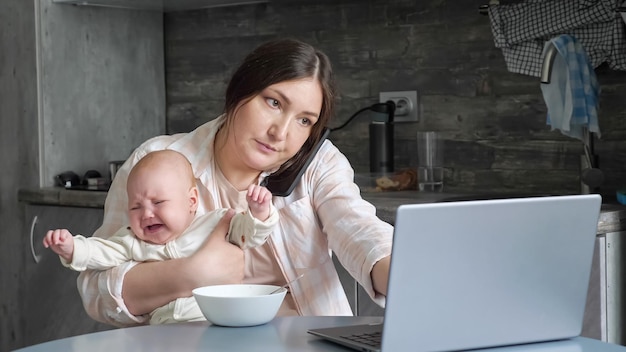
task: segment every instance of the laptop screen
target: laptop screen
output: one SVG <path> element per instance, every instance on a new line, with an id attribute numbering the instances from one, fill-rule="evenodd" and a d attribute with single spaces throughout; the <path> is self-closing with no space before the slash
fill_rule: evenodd
<path id="1" fill-rule="evenodd" d="M 563 196 L 520 198 L 443 203 L 403 205 L 397 211 L 382 351 L 391 351 L 415 342 L 421 351 L 449 351 L 561 339 L 580 335 L 601 201 L 600 195 Z"/>

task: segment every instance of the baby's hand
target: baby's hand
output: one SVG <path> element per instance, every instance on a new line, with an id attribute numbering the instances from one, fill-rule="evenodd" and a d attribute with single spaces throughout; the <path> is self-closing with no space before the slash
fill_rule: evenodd
<path id="1" fill-rule="evenodd" d="M 72 234 L 68 230 L 64 229 L 57 229 L 55 230 L 49 230 L 46 234 L 43 240 L 43 244 L 45 248 L 50 248 L 57 254 L 70 263 L 72 260 L 74 248 L 74 240 Z"/>
<path id="2" fill-rule="evenodd" d="M 270 207 L 272 196 L 271 192 L 265 187 L 254 184 L 249 186 L 246 198 L 251 212 L 254 217 L 264 222 L 270 215 Z"/>

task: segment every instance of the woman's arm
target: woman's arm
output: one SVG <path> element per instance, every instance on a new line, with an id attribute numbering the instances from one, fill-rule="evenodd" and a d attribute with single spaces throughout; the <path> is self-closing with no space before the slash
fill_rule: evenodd
<path id="1" fill-rule="evenodd" d="M 238 247 L 228 242 L 226 238 L 230 221 L 235 212 L 231 209 L 223 217 L 200 249 L 190 257 L 159 262 L 142 263 L 135 266 L 126 273 L 122 290 L 122 295 L 127 308 L 134 315 L 143 315 L 179 297 L 188 297 L 192 295 L 191 290 L 197 287 L 215 284 L 240 283 L 243 279 L 244 268 L 243 263 L 243 251 Z"/>
<path id="2" fill-rule="evenodd" d="M 393 232 L 393 226 L 377 218 L 375 207 L 361 197 L 359 188 L 354 182 L 354 172 L 346 157 L 327 140 L 318 153 L 312 167 L 306 175 L 313 193 L 316 210 L 324 231 L 327 235 L 329 246 L 346 269 L 363 287 L 372 298 L 379 304 L 383 305 L 386 289 Z"/>
<path id="3" fill-rule="evenodd" d="M 223 217 L 202 246 L 190 257 L 159 262 L 150 262 L 142 263 L 130 262 L 107 271 L 85 271 L 79 276 L 78 285 L 87 312 L 93 319 L 117 326 L 127 326 L 145 323 L 148 319 L 143 315 L 180 297 L 190 297 L 192 288 L 213 284 L 239 283 L 243 280 L 244 270 L 244 255 L 240 248 L 228 242 L 226 238 L 230 220 L 235 213 L 231 209 Z"/>

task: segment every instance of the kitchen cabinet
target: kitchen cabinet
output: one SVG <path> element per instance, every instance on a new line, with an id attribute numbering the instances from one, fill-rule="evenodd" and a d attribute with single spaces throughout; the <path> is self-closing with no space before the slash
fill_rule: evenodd
<path id="1" fill-rule="evenodd" d="M 626 331 L 623 330 L 626 325 L 626 297 L 623 296 L 626 292 L 626 279 L 624 278 L 626 271 L 626 231 L 608 232 L 601 237 L 602 251 L 598 263 L 602 265 L 605 271 L 604 282 L 599 286 L 604 290 L 605 300 L 605 305 L 601 306 L 601 310 L 606 316 L 606 339 L 605 341 L 622 345 L 626 345 Z"/>
<path id="2" fill-rule="evenodd" d="M 337 258 L 333 254 L 333 262 L 338 274 L 341 283 L 353 313 L 353 315 L 357 315 L 357 289 L 359 286 L 356 281 L 341 264 Z"/>
<path id="3" fill-rule="evenodd" d="M 356 300 L 357 311 L 356 315 L 361 316 L 384 316 L 384 309 L 372 301 L 372 300 L 364 289 L 359 285 L 357 288 Z"/>
<path id="4" fill-rule="evenodd" d="M 78 273 L 62 266 L 58 256 L 52 250 L 43 248 L 42 241 L 44 235 L 49 229 L 66 228 L 74 234 L 81 234 L 89 236 L 101 225 L 103 217 L 103 208 L 88 208 L 33 205 L 29 204 L 25 206 L 26 223 L 30 224 L 29 236 L 23 236 L 23 275 L 20 316 L 23 332 L 23 346 L 35 344 L 55 339 L 114 328 L 108 325 L 99 323 L 89 317 L 84 310 L 76 285 Z"/>
<path id="5" fill-rule="evenodd" d="M 354 315 L 357 316 L 384 316 L 384 308 L 382 308 L 373 301 L 366 292 L 339 262 L 335 256 L 333 256 L 333 260 L 343 287 Z"/>
<path id="6" fill-rule="evenodd" d="M 53 186 L 55 174 L 70 170 L 82 175 L 92 168 L 107 177 L 109 161 L 124 159 L 142 142 L 156 135 L 165 133 L 165 81 L 162 13 L 97 7 L 62 6 L 50 0 L 2 0 L 0 4 L 0 79 L 0 157 L 7 172 L 0 183 L 0 221 L 3 225 L 0 232 L 3 244 L 0 248 L 0 295 L 2 302 L 0 313 L 0 351 L 12 350 L 26 341 L 33 342 L 34 329 L 41 327 L 43 336 L 53 333 L 47 329 L 65 330 L 65 326 L 41 317 L 49 315 L 41 313 L 24 314 L 30 321 L 24 322 L 22 309 L 34 303 L 39 308 L 36 298 L 47 302 L 61 312 L 62 305 L 47 301 L 50 291 L 36 289 L 29 291 L 23 287 L 21 245 L 30 230 L 30 220 L 20 221 L 25 218 L 16 189 Z M 38 266 L 51 272 L 29 271 L 29 275 L 54 276 L 57 263 L 43 257 L 44 264 Z M 73 273 L 65 271 L 63 277 L 73 289 L 69 293 L 55 294 L 57 300 L 76 293 Z M 82 324 L 81 313 L 76 313 L 76 321 Z M 22 327 L 26 325 L 32 330 L 26 334 Z"/>
<path id="7" fill-rule="evenodd" d="M 32 126 L 37 126 L 36 106 L 37 106 L 34 33 L 35 29 L 33 1 L 15 0 L 2 0 L 0 4 L 0 156 L 4 173 L 0 182 L 0 236 L 2 243 L 0 247 L 0 296 L 1 300 L 0 319 L 0 351 L 12 351 L 21 340 L 20 324 L 19 287 L 18 281 L 22 270 L 22 259 L 18 249 L 22 248 L 23 213 L 14 194 L 22 186 L 35 185 L 38 180 L 36 158 L 31 158 L 31 150 L 37 137 L 37 130 Z"/>
<path id="8" fill-rule="evenodd" d="M 587 299 L 582 336 L 598 339 L 603 341 L 622 345 L 626 345 L 626 333 L 624 329 L 626 318 L 626 304 L 624 295 L 626 291 L 624 275 L 626 271 L 626 231 L 616 231 L 598 235 L 595 246 L 591 276 Z"/>

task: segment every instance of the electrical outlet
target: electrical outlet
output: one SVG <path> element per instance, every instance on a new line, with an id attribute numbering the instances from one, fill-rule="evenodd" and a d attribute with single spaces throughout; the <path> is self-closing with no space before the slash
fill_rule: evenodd
<path id="1" fill-rule="evenodd" d="M 417 91 L 395 91 L 393 92 L 379 92 L 379 102 L 383 103 L 391 100 L 396 104 L 396 108 L 394 118 L 395 122 L 419 122 L 419 111 L 420 109 Z"/>

